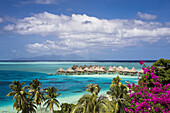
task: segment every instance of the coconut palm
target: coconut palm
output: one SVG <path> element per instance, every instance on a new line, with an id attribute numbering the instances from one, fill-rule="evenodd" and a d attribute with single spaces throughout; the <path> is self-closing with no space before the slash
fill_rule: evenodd
<path id="1" fill-rule="evenodd" d="M 25 84 L 24 82 L 20 83 L 19 81 L 14 81 L 11 83 L 14 83 L 9 85 L 9 86 L 12 91 L 13 92 L 8 93 L 7 96 L 14 96 L 13 99 L 14 101 L 15 99 L 14 105 L 13 103 L 13 108 L 16 108 L 17 112 L 22 111 L 24 113 L 24 112 L 27 113 L 32 113 L 34 110 L 35 106 L 33 106 L 32 102 L 29 100 L 30 94 L 24 90 L 28 87 L 26 86 L 23 87 L 24 83 Z"/>
<path id="2" fill-rule="evenodd" d="M 44 89 L 47 95 L 45 95 L 46 103 L 45 101 L 44 106 L 47 105 L 46 108 L 47 109 L 48 107 L 51 111 L 52 109 L 52 113 L 54 112 L 54 107 L 53 109 L 54 104 L 58 107 L 59 107 L 59 103 L 60 104 L 58 100 L 56 98 L 60 95 L 62 94 L 58 93 L 60 94 L 56 94 L 58 90 L 58 89 L 53 86 L 54 87 L 49 87 L 45 89 Z"/>
<path id="3" fill-rule="evenodd" d="M 92 94 L 90 95 L 91 94 L 86 94 L 78 100 L 78 104 L 76 106 L 72 111 L 72 113 L 79 113 L 77 112 L 81 110 L 84 113 L 97 113 L 104 112 L 108 111 L 106 112 L 109 113 L 109 107 L 108 109 L 109 102 L 106 97 L 102 96 L 98 97 L 98 92 L 99 94 L 101 87 L 100 89 L 99 85 L 95 84 L 89 84 L 87 87 L 86 91 L 90 92 Z"/>
<path id="4" fill-rule="evenodd" d="M 33 103 L 32 101 L 34 100 L 31 98 L 27 98 L 27 103 L 28 101 L 27 105 L 23 111 L 22 109 L 22 113 L 36 113 L 35 107 L 36 108 L 37 108 Z"/>
<path id="5" fill-rule="evenodd" d="M 119 76 L 118 75 L 115 79 L 114 77 L 112 83 L 110 87 L 110 91 L 109 91 L 106 93 L 112 97 L 112 100 L 110 105 L 113 107 L 114 113 L 122 113 L 126 112 L 124 110 L 125 106 L 129 106 L 127 105 L 129 104 L 127 100 L 128 96 L 127 88 L 126 85 L 122 84 L 121 84 Z"/>
<path id="6" fill-rule="evenodd" d="M 95 95 L 93 94 L 98 95 L 99 91 L 100 93 L 101 87 L 97 84 L 89 84 L 85 87 L 88 88 L 85 90 L 91 93 L 91 95 Z"/>
<path id="7" fill-rule="evenodd" d="M 32 93 L 32 98 L 34 98 L 34 101 L 37 106 L 39 106 L 40 112 L 42 113 L 41 107 L 41 103 L 45 100 L 44 95 L 44 93 L 40 91 L 40 90 L 42 83 L 43 82 L 38 81 L 37 77 L 34 81 L 33 79 L 31 84 L 30 82 L 28 89 L 30 90 L 28 91 Z"/>

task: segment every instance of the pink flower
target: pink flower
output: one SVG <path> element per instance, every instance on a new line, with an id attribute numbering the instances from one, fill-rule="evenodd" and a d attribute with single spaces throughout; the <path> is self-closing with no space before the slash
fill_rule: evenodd
<path id="1" fill-rule="evenodd" d="M 145 61 L 139 60 L 139 62 L 141 65 L 144 64 Z"/>
<path id="2" fill-rule="evenodd" d="M 148 79 L 148 76 L 145 76 L 146 79 Z"/>
<path id="3" fill-rule="evenodd" d="M 127 84 L 127 87 L 131 88 L 131 85 L 129 84 Z"/>
<path id="4" fill-rule="evenodd" d="M 142 67 L 142 70 L 145 70 L 145 67 Z"/>
<path id="5" fill-rule="evenodd" d="M 135 85 L 133 82 L 132 84 L 133 88 Z"/>
<path id="6" fill-rule="evenodd" d="M 128 108 L 123 109 L 125 110 L 126 113 L 128 110 Z"/>

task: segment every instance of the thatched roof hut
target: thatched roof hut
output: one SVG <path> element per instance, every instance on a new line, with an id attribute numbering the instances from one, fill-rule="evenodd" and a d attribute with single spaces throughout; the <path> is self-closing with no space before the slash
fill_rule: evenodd
<path id="1" fill-rule="evenodd" d="M 87 72 L 89 69 L 88 67 L 85 67 L 84 70 L 85 71 Z"/>
<path id="2" fill-rule="evenodd" d="M 104 72 L 104 70 L 101 66 L 98 71 L 100 72 Z"/>
<path id="3" fill-rule="evenodd" d="M 63 68 L 60 67 L 57 71 L 58 73 L 65 72 Z"/>
<path id="4" fill-rule="evenodd" d="M 130 71 L 126 66 L 123 70 L 123 72 L 129 72 Z"/>
<path id="5" fill-rule="evenodd" d="M 79 72 L 83 72 L 83 70 L 84 69 L 80 68 L 76 71 Z"/>
<path id="6" fill-rule="evenodd" d="M 129 72 L 133 73 L 137 73 L 138 71 L 133 67 Z"/>
<path id="7" fill-rule="evenodd" d="M 65 72 L 72 73 L 75 71 L 73 69 L 69 67 Z"/>
<path id="8" fill-rule="evenodd" d="M 103 65 L 102 68 L 105 69 L 107 68 Z"/>
<path id="9" fill-rule="evenodd" d="M 110 66 L 107 71 L 110 72 L 114 72 L 114 68 L 113 70 L 112 66 Z"/>
<path id="10" fill-rule="evenodd" d="M 116 69 L 116 71 L 120 71 L 124 68 L 121 66 L 120 66 Z"/>
<path id="11" fill-rule="evenodd" d="M 144 70 L 142 69 L 137 73 L 139 73 L 143 74 L 144 72 Z"/>

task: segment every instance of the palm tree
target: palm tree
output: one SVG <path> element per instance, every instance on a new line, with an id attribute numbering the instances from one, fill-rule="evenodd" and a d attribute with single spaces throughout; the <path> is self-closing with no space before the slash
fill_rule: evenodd
<path id="1" fill-rule="evenodd" d="M 7 96 L 14 96 L 13 99 L 14 101 L 15 99 L 14 105 L 13 103 L 13 108 L 16 108 L 17 112 L 22 111 L 24 113 L 29 113 L 29 112 L 31 113 L 35 110 L 33 110 L 35 106 L 34 107 L 32 103 L 29 99 L 30 94 L 24 90 L 28 87 L 26 86 L 23 87 L 24 83 L 25 84 L 24 82 L 20 83 L 19 81 L 14 81 L 11 83 L 14 83 L 9 85 L 9 86 L 12 91 L 13 92 L 8 93 Z M 32 108 L 30 109 L 27 108 Z"/>
<path id="2" fill-rule="evenodd" d="M 31 81 L 33 82 L 28 85 L 31 85 L 27 88 L 30 90 L 28 91 L 32 93 L 32 98 L 34 98 L 34 101 L 37 106 L 39 106 L 40 112 L 42 113 L 41 107 L 41 103 L 45 100 L 44 96 L 44 92 L 43 94 L 40 90 L 42 83 L 43 82 L 38 81 L 37 77 L 36 79 Z"/>
<path id="3" fill-rule="evenodd" d="M 98 92 L 99 94 L 101 87 L 100 89 L 99 85 L 95 84 L 89 84 L 87 87 L 86 91 L 90 92 L 92 94 L 90 95 L 91 94 L 86 94 L 82 97 L 79 99 L 78 103 L 74 109 L 73 108 L 72 113 L 79 113 L 81 111 L 84 113 L 95 113 L 104 112 L 108 111 L 106 112 L 109 113 L 109 107 L 108 109 L 109 102 L 106 97 L 102 96 L 98 97 Z"/>
<path id="4" fill-rule="evenodd" d="M 62 94 L 58 93 L 60 94 L 56 94 L 58 90 L 58 89 L 53 86 L 54 87 L 49 87 L 46 89 L 44 89 L 47 95 L 45 95 L 45 99 L 47 100 L 44 104 L 44 106 L 47 105 L 46 108 L 47 109 L 48 107 L 51 111 L 52 109 L 52 113 L 54 112 L 53 105 L 54 107 L 54 103 L 57 107 L 59 107 L 59 103 L 60 104 L 58 100 L 56 98 L 60 95 Z"/>
<path id="5" fill-rule="evenodd" d="M 99 91 L 100 93 L 101 87 L 97 84 L 89 84 L 85 87 L 88 88 L 85 90 L 91 93 L 91 95 L 95 95 L 93 94 L 98 95 Z"/>
<path id="6" fill-rule="evenodd" d="M 117 78 L 113 78 L 112 83 L 110 87 L 110 91 L 106 91 L 108 92 L 106 93 L 112 97 L 111 106 L 113 107 L 114 113 L 122 113 L 126 112 L 124 110 L 125 106 L 129 106 L 127 105 L 129 104 L 127 99 L 128 97 L 128 93 L 126 85 L 122 84 L 121 84 L 119 76 L 115 77 Z"/>

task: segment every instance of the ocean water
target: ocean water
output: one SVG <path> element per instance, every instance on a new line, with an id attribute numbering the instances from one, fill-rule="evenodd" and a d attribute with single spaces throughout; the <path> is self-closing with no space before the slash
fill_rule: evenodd
<path id="1" fill-rule="evenodd" d="M 40 80 L 39 81 L 43 82 L 42 87 L 42 88 L 46 88 L 50 86 L 54 86 L 59 89 L 60 94 L 62 95 L 58 98 L 72 97 L 70 96 L 82 95 L 86 93 L 85 91 L 85 87 L 90 83 L 94 83 L 99 84 L 102 89 L 100 91 L 104 92 L 108 91 L 113 78 L 117 76 L 118 75 L 122 78 L 121 82 L 125 85 L 125 81 L 129 80 L 131 84 L 133 82 L 137 84 L 138 80 L 137 77 L 132 77 L 128 75 L 124 76 L 120 75 L 116 73 L 112 75 L 106 75 L 108 74 L 103 75 L 87 76 L 76 75 L 78 76 L 62 75 L 47 75 L 47 73 L 54 73 L 61 67 L 64 69 L 68 69 L 66 68 L 71 67 L 75 64 L 76 65 L 98 65 L 102 66 L 104 65 L 107 69 L 110 65 L 113 66 L 115 65 L 117 68 L 118 66 L 127 67 L 130 69 L 133 67 L 135 67 L 137 71 L 141 70 L 142 66 L 137 62 L 86 62 L 0 62 L 0 90 L 1 88 L 0 95 L 0 109 L 6 106 L 12 106 L 13 104 L 12 97 L 6 97 L 7 94 L 11 91 L 9 87 L 9 85 L 12 81 L 17 80 L 15 81 L 25 82 L 25 85 L 28 85 L 32 80 L 33 79 L 37 78 Z M 153 64 L 151 63 L 144 63 L 148 66 L 150 66 Z"/>

